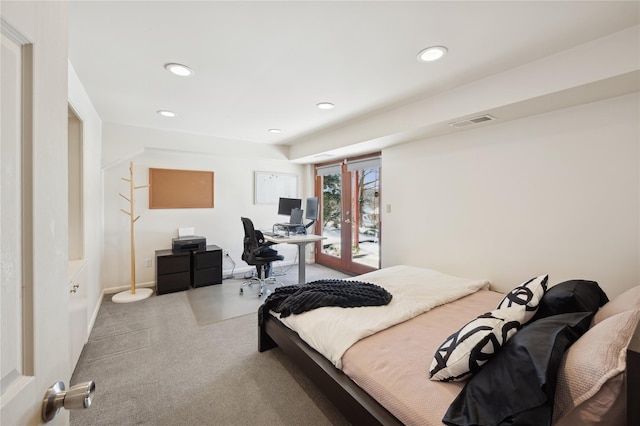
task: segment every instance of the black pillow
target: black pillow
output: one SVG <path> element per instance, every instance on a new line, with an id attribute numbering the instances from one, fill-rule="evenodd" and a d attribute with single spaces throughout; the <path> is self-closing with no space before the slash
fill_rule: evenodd
<path id="1" fill-rule="evenodd" d="M 565 350 L 583 334 L 588 330 L 593 312 L 580 312 L 552 316 L 530 323 L 512 337 L 494 357 L 474 376 L 468 382 L 449 408 L 443 419 L 444 424 L 454 425 L 550 425 L 558 369 Z"/>
<path id="2" fill-rule="evenodd" d="M 531 321 L 533 321 L 553 315 L 575 312 L 595 312 L 603 305 L 608 302 L 608 298 L 597 282 L 585 280 L 570 280 L 555 285 L 548 289 L 542 298 L 540 302 L 538 310 Z"/>

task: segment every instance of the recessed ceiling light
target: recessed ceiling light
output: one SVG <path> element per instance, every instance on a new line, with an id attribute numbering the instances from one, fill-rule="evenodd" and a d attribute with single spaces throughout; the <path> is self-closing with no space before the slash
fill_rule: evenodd
<path id="1" fill-rule="evenodd" d="M 176 75 L 186 77 L 186 76 L 190 76 L 194 74 L 194 71 L 188 67 L 184 65 L 175 63 L 169 63 L 165 65 L 165 69 Z"/>
<path id="2" fill-rule="evenodd" d="M 171 111 L 165 110 L 160 110 L 156 112 L 158 113 L 158 114 L 165 117 L 175 117 L 176 115 L 176 113 Z"/>
<path id="3" fill-rule="evenodd" d="M 273 129 L 269 129 L 268 132 L 275 134 L 277 134 L 281 133 L 281 129 L 271 128 Z"/>
<path id="4" fill-rule="evenodd" d="M 427 48 L 423 50 L 417 55 L 417 59 L 422 62 L 428 62 L 435 61 L 443 57 L 448 51 L 446 47 L 440 46 L 433 46 Z"/>
<path id="5" fill-rule="evenodd" d="M 332 109 L 336 106 L 332 103 L 328 102 L 321 102 L 316 105 L 317 108 L 327 110 Z"/>

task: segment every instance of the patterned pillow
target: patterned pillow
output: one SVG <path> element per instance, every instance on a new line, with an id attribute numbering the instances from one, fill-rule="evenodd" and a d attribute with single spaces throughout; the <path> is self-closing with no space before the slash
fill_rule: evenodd
<path id="1" fill-rule="evenodd" d="M 548 275 L 540 275 L 521 284 L 509 292 L 502 301 L 498 304 L 497 309 L 509 307 L 520 306 L 525 312 L 524 318 L 521 324 L 524 324 L 531 320 L 538 308 L 540 301 L 547 290 Z"/>
<path id="2" fill-rule="evenodd" d="M 440 381 L 458 381 L 463 380 L 480 369 L 520 328 L 526 312 L 519 306 L 507 308 L 499 309 L 481 315 L 468 323 L 455 333 L 448 337 L 437 350 L 430 367 L 430 379 Z"/>

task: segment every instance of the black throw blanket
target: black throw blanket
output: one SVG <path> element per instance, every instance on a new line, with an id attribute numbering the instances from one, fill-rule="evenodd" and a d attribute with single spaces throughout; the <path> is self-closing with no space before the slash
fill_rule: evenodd
<path id="1" fill-rule="evenodd" d="M 265 316 L 270 311 L 279 312 L 283 318 L 293 314 L 299 314 L 316 308 L 328 306 L 337 307 L 348 307 L 379 306 L 388 304 L 392 300 L 392 295 L 382 287 L 369 283 L 336 279 L 324 279 L 300 285 L 278 287 L 272 294 L 268 296 L 263 305 L 259 309 L 259 320 L 261 324 Z"/>

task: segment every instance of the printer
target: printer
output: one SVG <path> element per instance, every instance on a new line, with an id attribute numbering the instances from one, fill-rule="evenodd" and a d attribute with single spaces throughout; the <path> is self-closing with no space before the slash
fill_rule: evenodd
<path id="1" fill-rule="evenodd" d="M 206 238 L 202 236 L 197 236 L 193 235 L 191 236 L 185 236 L 174 238 L 172 240 L 172 250 L 174 253 L 181 252 L 198 251 L 202 251 L 206 250 Z"/>

